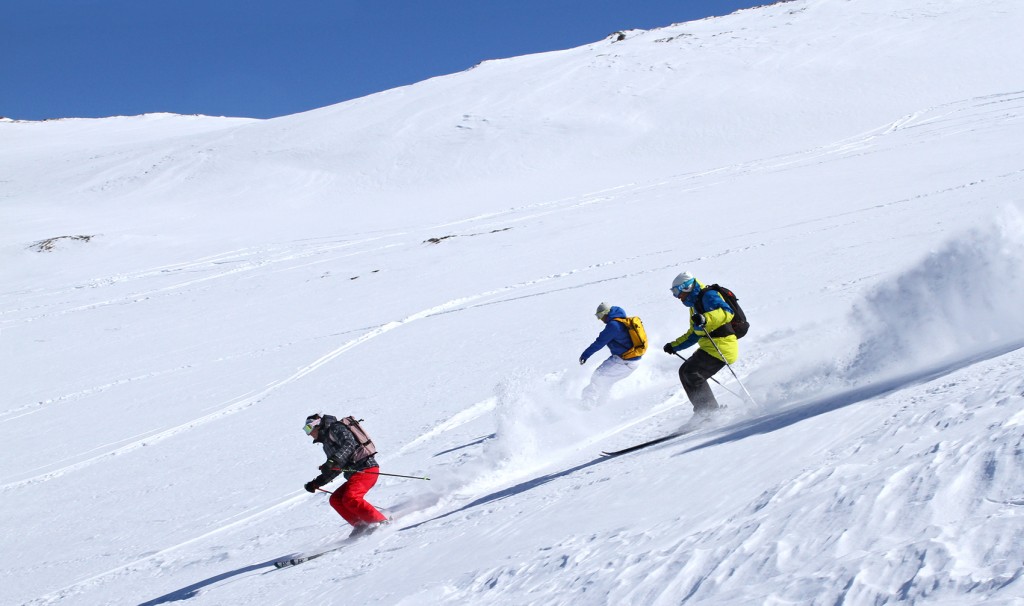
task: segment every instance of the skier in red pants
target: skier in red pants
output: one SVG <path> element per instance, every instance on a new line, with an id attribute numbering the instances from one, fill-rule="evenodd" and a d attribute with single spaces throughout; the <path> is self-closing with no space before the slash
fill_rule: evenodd
<path id="1" fill-rule="evenodd" d="M 362 444 L 347 424 L 333 416 L 315 414 L 307 417 L 303 430 L 313 438 L 313 443 L 321 443 L 328 460 L 320 467 L 320 475 L 303 486 L 311 493 L 334 479 L 343 472 L 347 481 L 331 495 L 330 504 L 344 519 L 354 527 L 350 537 L 355 537 L 370 532 L 388 523 L 388 519 L 363 497 L 374 486 L 378 478 L 379 467 L 374 457 L 375 449 L 367 449 L 366 445 Z"/>

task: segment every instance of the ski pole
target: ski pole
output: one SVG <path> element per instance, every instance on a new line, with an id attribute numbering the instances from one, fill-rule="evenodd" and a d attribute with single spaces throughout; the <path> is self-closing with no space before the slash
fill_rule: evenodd
<path id="1" fill-rule="evenodd" d="M 745 387 L 731 366 L 725 359 L 725 358 L 714 339 L 705 329 L 704 334 L 713 345 L 724 363 L 725 363 L 752 404 L 756 407 L 759 406 Z"/>
<path id="2" fill-rule="evenodd" d="M 427 480 L 431 479 L 428 477 L 420 477 L 416 476 L 395 474 L 379 472 L 371 472 L 363 470 L 344 469 L 338 468 L 332 468 L 335 470 L 343 472 L 360 473 L 367 473 L 371 474 L 387 476 L 405 478 L 410 479 Z"/>
<path id="3" fill-rule="evenodd" d="M 330 494 L 334 495 L 333 491 L 326 490 L 318 487 L 317 490 L 320 491 Z"/>
<path id="4" fill-rule="evenodd" d="M 723 384 L 714 377 L 709 377 L 709 379 L 717 384 L 723 389 L 732 395 L 740 400 L 743 400 L 743 397 L 730 389 Z M 677 356 L 685 362 L 688 360 L 677 352 L 674 352 Z"/>

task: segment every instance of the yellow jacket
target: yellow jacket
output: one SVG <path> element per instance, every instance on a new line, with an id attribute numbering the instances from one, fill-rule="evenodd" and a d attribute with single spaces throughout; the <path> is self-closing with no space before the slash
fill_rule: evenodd
<path id="1" fill-rule="evenodd" d="M 712 339 L 709 335 L 719 328 L 731 322 L 734 316 L 733 311 L 717 291 L 711 290 L 704 290 L 702 285 L 698 281 L 698 286 L 682 302 L 689 308 L 690 316 L 690 327 L 688 331 L 671 343 L 674 350 L 679 351 L 696 344 L 707 353 L 716 358 L 731 364 L 735 363 L 738 358 L 738 342 L 734 333 L 729 335 Z M 695 329 L 693 325 L 694 307 L 698 297 L 703 297 L 705 325 L 699 329 Z"/>

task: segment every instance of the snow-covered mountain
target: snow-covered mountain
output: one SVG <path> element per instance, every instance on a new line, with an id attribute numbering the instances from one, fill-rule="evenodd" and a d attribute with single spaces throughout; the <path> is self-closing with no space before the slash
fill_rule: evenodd
<path id="1" fill-rule="evenodd" d="M 580 48 L 485 63 L 471 70 L 302 114 L 265 121 L 165 114 L 0 124 L 0 355 L 5 387 L 0 409 L 0 604 L 875 604 L 888 602 L 1024 604 L 1024 97 L 1024 6 L 1012 0 L 796 0 L 651 31 L 632 31 Z M 736 290 L 753 324 L 734 369 L 757 402 L 745 403 L 734 377 L 723 369 L 714 388 L 729 409 L 713 425 L 655 447 L 611 459 L 598 454 L 674 431 L 691 418 L 676 372 L 680 360 L 659 350 L 686 329 L 686 311 L 667 291 L 672 278 L 683 269 Z M 430 477 L 430 481 L 383 478 L 368 498 L 396 517 L 389 529 L 294 568 L 275 570 L 273 560 L 335 544 L 349 532 L 322 495 L 301 490 L 323 458 L 299 427 L 309 412 L 358 415 L 379 444 L 382 471 Z M 578 397 L 602 354 L 581 368 L 576 359 L 601 328 L 592 311 L 603 300 L 642 317 L 653 345 L 636 372 L 597 410 L 584 410 Z"/>

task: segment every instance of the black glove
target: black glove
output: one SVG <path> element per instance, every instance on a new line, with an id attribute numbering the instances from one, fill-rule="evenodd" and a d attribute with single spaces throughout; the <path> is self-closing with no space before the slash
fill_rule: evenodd
<path id="1" fill-rule="evenodd" d="M 663 351 L 667 353 L 668 354 L 673 355 L 675 354 L 675 350 L 671 343 L 666 343 L 663 348 Z"/>
<path id="2" fill-rule="evenodd" d="M 304 486 L 305 490 L 311 493 L 315 493 L 320 486 L 313 481 L 309 481 Z"/>
<path id="3" fill-rule="evenodd" d="M 705 318 L 703 314 L 698 313 L 693 315 L 691 318 L 694 328 L 702 328 L 706 322 Z"/>
<path id="4" fill-rule="evenodd" d="M 586 363 L 587 359 L 583 357 L 580 357 L 579 360 L 580 365 L 584 365 Z"/>

